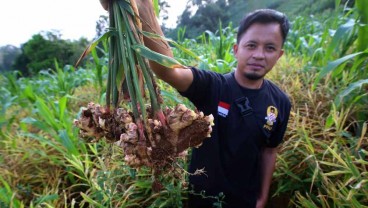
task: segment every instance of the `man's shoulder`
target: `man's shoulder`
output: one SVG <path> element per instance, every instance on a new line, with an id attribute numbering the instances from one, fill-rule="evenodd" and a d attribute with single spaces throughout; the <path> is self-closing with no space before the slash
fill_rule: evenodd
<path id="1" fill-rule="evenodd" d="M 224 89 L 225 79 L 223 75 L 219 73 L 208 70 L 200 69 L 191 66 L 191 68 L 193 75 L 193 82 L 185 92 L 180 92 L 181 95 L 188 98 L 198 109 L 203 111 L 206 109 L 215 109 L 217 106 L 221 94 Z"/>
<path id="2" fill-rule="evenodd" d="M 223 77 L 224 74 L 222 74 L 218 72 L 213 71 L 205 69 L 200 69 L 196 67 L 191 67 L 191 69 L 194 75 L 195 74 L 202 74 L 206 76 L 212 76 L 220 78 Z"/>
<path id="3" fill-rule="evenodd" d="M 227 84 L 226 78 L 224 74 L 217 72 L 209 70 L 203 69 L 199 69 L 195 67 L 191 67 L 191 68 L 193 75 L 193 80 L 196 84 L 194 85 L 200 86 L 207 87 L 211 86 L 216 88 L 225 84 Z"/>
<path id="4" fill-rule="evenodd" d="M 290 101 L 289 97 L 284 90 L 283 90 L 277 85 L 275 83 L 268 79 L 265 79 L 266 85 L 269 90 L 269 91 L 273 97 L 274 96 L 278 97 L 283 101 L 289 103 L 290 103 Z"/>

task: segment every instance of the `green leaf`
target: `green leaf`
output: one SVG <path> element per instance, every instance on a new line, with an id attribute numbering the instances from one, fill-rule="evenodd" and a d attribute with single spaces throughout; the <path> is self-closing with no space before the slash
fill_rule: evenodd
<path id="1" fill-rule="evenodd" d="M 326 120 L 325 127 L 327 129 L 331 127 L 334 123 L 333 116 L 330 114 L 327 118 Z"/>
<path id="2" fill-rule="evenodd" d="M 332 171 L 327 173 L 323 173 L 324 176 L 331 176 L 342 175 L 346 175 L 351 173 L 350 171 L 344 170 L 334 170 L 336 171 Z"/>
<path id="3" fill-rule="evenodd" d="M 39 114 L 46 122 L 49 125 L 55 130 L 57 130 L 61 128 L 61 127 L 56 121 L 56 119 L 53 113 L 42 98 L 37 97 L 37 100 L 35 104 L 37 108 Z M 48 132 L 51 130 L 47 131 Z"/>
<path id="4" fill-rule="evenodd" d="M 78 156 L 80 155 L 78 151 L 78 150 L 73 142 L 70 138 L 66 131 L 67 130 L 61 130 L 60 129 L 59 134 L 60 141 L 62 144 L 66 149 L 69 155 L 70 154 Z"/>
<path id="5" fill-rule="evenodd" d="M 136 44 L 131 47 L 138 53 L 148 59 L 156 62 L 160 64 L 169 68 L 184 68 L 184 66 L 178 62 L 178 61 L 173 58 L 166 56 L 151 50 L 145 46 Z"/>
<path id="6" fill-rule="evenodd" d="M 174 102 L 178 103 L 182 103 L 182 100 L 175 94 L 171 93 L 168 91 L 164 89 L 163 90 L 159 90 L 161 91 L 161 95 L 166 99 L 169 99 L 173 101 Z"/>
<path id="7" fill-rule="evenodd" d="M 336 31 L 329 46 L 326 51 L 326 56 L 325 54 L 326 59 L 327 59 L 331 58 L 331 54 L 334 52 L 338 51 L 339 47 L 339 44 L 346 40 L 347 40 L 347 38 L 354 28 L 355 24 L 355 20 L 353 19 L 349 19 L 346 23 L 340 26 Z"/>
<path id="8" fill-rule="evenodd" d="M 368 35 L 368 1 L 366 0 L 357 0 L 355 4 L 356 7 L 358 12 L 359 12 L 359 22 L 358 33 L 357 50 L 360 51 L 365 50 L 367 49 Z"/>
<path id="9" fill-rule="evenodd" d="M 24 133 L 26 134 L 22 134 L 22 136 L 31 138 L 36 140 L 40 142 L 41 143 L 46 144 L 63 154 L 67 154 L 66 153 L 63 148 L 60 147 L 59 144 L 57 144 L 53 141 L 49 139 L 35 134 L 29 133 Z"/>
<path id="10" fill-rule="evenodd" d="M 157 0 L 153 0 L 153 4 L 155 13 L 158 18 L 159 16 L 160 11 L 159 8 L 159 1 Z"/>
<path id="11" fill-rule="evenodd" d="M 50 126 L 45 124 L 45 122 L 42 122 L 33 118 L 29 117 L 27 117 L 23 119 L 22 118 L 21 123 L 34 125 L 36 127 L 41 130 L 47 132 L 52 134 L 50 135 L 55 135 L 55 133 L 54 132 L 50 132 Z"/>
<path id="12" fill-rule="evenodd" d="M 346 89 L 339 93 L 335 99 L 334 104 L 335 102 L 336 106 L 340 106 L 344 98 L 353 92 L 354 90 L 361 89 L 363 86 L 364 85 L 368 84 L 368 79 L 363 79 L 365 80 L 360 80 L 350 84 Z"/>
<path id="13" fill-rule="evenodd" d="M 81 192 L 80 194 L 86 202 L 87 202 L 91 205 L 93 205 L 93 207 L 98 207 L 102 208 L 105 207 L 101 204 L 95 201 L 87 195 L 85 193 Z"/>
<path id="14" fill-rule="evenodd" d="M 82 54 L 76 63 L 75 66 L 76 67 L 78 66 L 85 56 L 86 56 L 94 49 L 95 49 L 99 42 L 106 40 L 111 36 L 116 33 L 114 32 L 116 31 L 109 30 L 111 31 L 108 31 L 102 35 L 89 45 Z"/>
<path id="15" fill-rule="evenodd" d="M 33 103 L 34 101 L 35 103 L 36 97 L 34 93 L 34 89 L 33 91 L 32 85 L 28 84 L 24 90 L 23 93 L 23 95 Z"/>
<path id="16" fill-rule="evenodd" d="M 129 13 L 131 14 L 129 15 L 135 16 L 134 12 L 131 6 L 130 1 L 122 0 L 117 0 L 118 6 L 119 4 L 120 9 L 127 11 Z"/>
<path id="17" fill-rule="evenodd" d="M 368 52 L 357 52 L 359 53 L 350 54 L 334 61 L 328 63 L 328 65 L 324 68 L 322 70 L 318 75 L 318 76 L 315 81 L 313 87 L 314 90 L 315 88 L 321 79 L 321 78 L 325 77 L 328 73 L 334 70 L 343 63 L 355 57 L 364 53 L 368 53 Z"/>
<path id="18" fill-rule="evenodd" d="M 142 31 L 142 34 L 147 37 L 150 38 L 155 39 L 159 39 L 164 40 L 172 44 L 176 47 L 181 50 L 186 54 L 194 58 L 199 61 L 202 59 L 195 54 L 195 53 L 188 49 L 180 45 L 180 44 L 173 40 L 169 38 L 164 37 L 157 34 L 152 33 L 144 31 Z"/>
<path id="19" fill-rule="evenodd" d="M 55 200 L 59 198 L 60 197 L 56 194 L 54 194 L 50 195 L 42 196 L 38 198 L 37 199 L 35 203 L 37 205 L 39 205 L 44 202 L 49 201 Z"/>
<path id="20" fill-rule="evenodd" d="M 59 120 L 62 121 L 64 120 L 65 111 L 67 102 L 67 97 L 66 96 L 62 97 L 59 101 Z"/>

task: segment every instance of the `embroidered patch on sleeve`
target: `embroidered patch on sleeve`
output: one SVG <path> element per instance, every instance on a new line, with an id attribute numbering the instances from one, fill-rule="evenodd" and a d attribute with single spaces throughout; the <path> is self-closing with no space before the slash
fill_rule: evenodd
<path id="1" fill-rule="evenodd" d="M 269 106 L 267 109 L 267 116 L 265 117 L 266 123 L 264 126 L 265 129 L 270 130 L 271 130 L 274 124 L 277 120 L 278 112 L 277 108 L 273 106 Z"/>

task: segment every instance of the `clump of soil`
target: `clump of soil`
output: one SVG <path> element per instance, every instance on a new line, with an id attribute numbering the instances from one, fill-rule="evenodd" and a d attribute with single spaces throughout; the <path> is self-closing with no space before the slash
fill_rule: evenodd
<path id="1" fill-rule="evenodd" d="M 114 142 L 123 148 L 125 157 L 125 162 L 130 166 L 136 168 L 143 166 L 151 167 L 157 175 L 163 170 L 171 165 L 177 158 L 185 155 L 187 149 L 200 146 L 204 140 L 209 137 L 212 131 L 213 119 L 212 115 L 206 116 L 201 112 L 190 110 L 184 104 L 179 104 L 173 109 L 167 108 L 163 112 L 163 116 L 157 116 L 158 118 L 154 118 L 150 109 L 147 109 L 149 116 L 145 125 L 142 120 L 136 120 L 128 110 L 123 108 L 117 108 L 111 111 L 106 108 L 94 103 L 89 103 L 87 107 L 83 109 L 80 118 L 75 120 L 74 123 L 80 130 L 80 136 L 92 142 L 102 139 L 106 139 L 107 141 Z"/>

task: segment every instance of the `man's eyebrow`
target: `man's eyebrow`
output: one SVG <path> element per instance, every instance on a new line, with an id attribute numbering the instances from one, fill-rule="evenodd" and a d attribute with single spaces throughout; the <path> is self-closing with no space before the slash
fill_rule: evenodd
<path id="1" fill-rule="evenodd" d="M 278 46 L 278 44 L 273 42 L 268 42 L 270 43 L 266 43 L 265 45 L 270 46 L 276 46 L 274 47 Z"/>
<path id="2" fill-rule="evenodd" d="M 257 41 L 253 40 L 249 40 L 245 42 L 243 43 L 257 43 Z"/>

